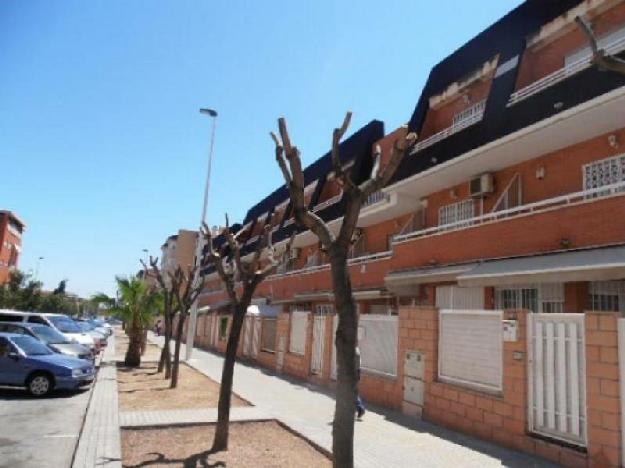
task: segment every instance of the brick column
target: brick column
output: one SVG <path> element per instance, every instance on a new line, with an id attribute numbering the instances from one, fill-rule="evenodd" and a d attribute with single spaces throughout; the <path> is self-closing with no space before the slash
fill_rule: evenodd
<path id="1" fill-rule="evenodd" d="M 617 320 L 619 315 L 615 313 L 600 313 L 586 312 L 586 352 L 588 439 L 588 450 L 591 466 L 620 466 L 621 437 L 619 383 Z"/>

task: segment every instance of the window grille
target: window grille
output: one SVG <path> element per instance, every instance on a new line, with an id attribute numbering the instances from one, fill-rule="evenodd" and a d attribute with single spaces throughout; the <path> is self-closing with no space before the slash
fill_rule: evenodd
<path id="1" fill-rule="evenodd" d="M 464 122 L 476 117 L 484 112 L 486 100 L 483 100 L 471 106 L 456 114 L 453 119 L 453 126 L 458 125 Z"/>
<path id="2" fill-rule="evenodd" d="M 561 283 L 546 283 L 537 285 L 520 285 L 501 287 L 495 288 L 495 309 L 525 309 L 540 313 L 560 313 L 564 312 L 564 285 Z"/>
<path id="3" fill-rule="evenodd" d="M 320 304 L 316 306 L 316 314 L 319 315 L 330 315 L 334 313 L 334 306 L 331 304 Z"/>
<path id="4" fill-rule="evenodd" d="M 625 312 L 625 281 L 600 281 L 598 282 L 591 282 L 589 285 L 589 299 L 591 310 L 596 311 L 612 311 Z"/>
<path id="5" fill-rule="evenodd" d="M 507 210 L 522 205 L 522 190 L 521 177 L 519 173 L 516 173 L 510 181 L 508 185 L 499 198 L 493 207 L 492 212 Z"/>
<path id="6" fill-rule="evenodd" d="M 587 164 L 583 166 L 584 184 L 584 190 L 593 189 L 622 182 L 625 181 L 625 154 L 613 157 L 607 158 Z"/>
<path id="7" fill-rule="evenodd" d="M 458 223 L 464 220 L 469 220 L 474 217 L 474 200 L 472 199 L 463 201 L 443 206 L 439 210 L 439 226 L 455 223 Z M 472 224 L 468 222 L 453 226 L 453 228 Z"/>

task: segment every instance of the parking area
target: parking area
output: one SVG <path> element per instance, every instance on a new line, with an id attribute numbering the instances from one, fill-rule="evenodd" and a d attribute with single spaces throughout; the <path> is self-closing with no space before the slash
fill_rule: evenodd
<path id="1" fill-rule="evenodd" d="M 0 388 L 0 468 L 50 468 L 69 467 L 78 439 L 88 404 L 91 392 L 90 388 L 76 392 L 58 391 L 45 398 L 35 398 L 20 390 Z"/>

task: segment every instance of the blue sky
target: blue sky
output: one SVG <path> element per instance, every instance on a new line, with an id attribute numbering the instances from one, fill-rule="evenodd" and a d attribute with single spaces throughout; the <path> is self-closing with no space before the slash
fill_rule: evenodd
<path id="1" fill-rule="evenodd" d="M 219 111 L 212 184 L 209 203 L 209 224 L 219 224 L 225 211 L 239 221 L 249 207 L 282 183 L 268 134 L 279 116 L 287 117 L 293 137 L 308 164 L 327 151 L 332 131 L 349 108 L 354 112 L 352 131 L 374 118 L 385 121 L 387 132 L 408 121 L 432 66 L 521 2 L 440 0 L 435 2 L 409 0 L 385 1 L 172 1 L 80 0 L 72 1 L 2 0 L 0 8 L 0 208 L 15 211 L 27 224 L 20 269 L 34 271 L 38 256 L 43 256 L 39 275 L 49 289 L 67 277 L 68 289 L 87 296 L 97 291 L 114 292 L 114 275 L 138 271 L 143 247 L 158 255 L 164 238 L 182 228 L 195 229 L 199 222 L 210 127 L 209 120 L 198 113 L 198 107 L 209 106 Z"/>

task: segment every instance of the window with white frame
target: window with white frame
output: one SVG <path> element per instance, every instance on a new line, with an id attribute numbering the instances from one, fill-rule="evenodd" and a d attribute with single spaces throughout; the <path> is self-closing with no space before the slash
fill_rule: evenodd
<path id="1" fill-rule="evenodd" d="M 456 223 L 474 218 L 475 208 L 474 199 L 470 199 L 459 202 L 443 206 L 439 210 L 439 226 L 441 226 Z M 465 223 L 470 225 L 470 222 Z M 463 222 L 461 225 L 465 225 Z"/>
<path id="2" fill-rule="evenodd" d="M 453 120 L 453 126 L 461 125 L 474 119 L 480 118 L 483 115 L 486 101 L 483 100 L 475 104 L 454 115 Z"/>
<path id="3" fill-rule="evenodd" d="M 473 387 L 489 391 L 501 391 L 503 384 L 503 332 L 502 323 L 503 315 L 502 311 L 485 311 L 449 310 L 445 309 L 440 311 L 439 318 L 439 361 L 438 376 L 441 381 Z"/>
<path id="4" fill-rule="evenodd" d="M 625 312 L 625 281 L 606 281 L 590 282 L 589 287 L 589 302 L 592 311 L 600 311 Z"/>
<path id="5" fill-rule="evenodd" d="M 625 181 L 625 154 L 613 157 L 607 158 L 587 164 L 583 166 L 584 185 L 584 189 L 588 190 L 618 183 Z"/>
<path id="6" fill-rule="evenodd" d="M 560 313 L 564 312 L 564 285 L 561 283 L 545 283 L 536 285 L 520 285 L 500 287 L 495 288 L 495 309 L 526 309 L 538 313 Z"/>
<path id="7" fill-rule="evenodd" d="M 305 354 L 306 338 L 307 332 L 309 311 L 296 311 L 291 312 L 290 333 L 289 352 L 296 354 L 303 355 Z"/>
<path id="8" fill-rule="evenodd" d="M 331 304 L 320 304 L 316 306 L 316 310 L 315 311 L 317 315 L 330 315 L 334 313 L 334 306 Z"/>

